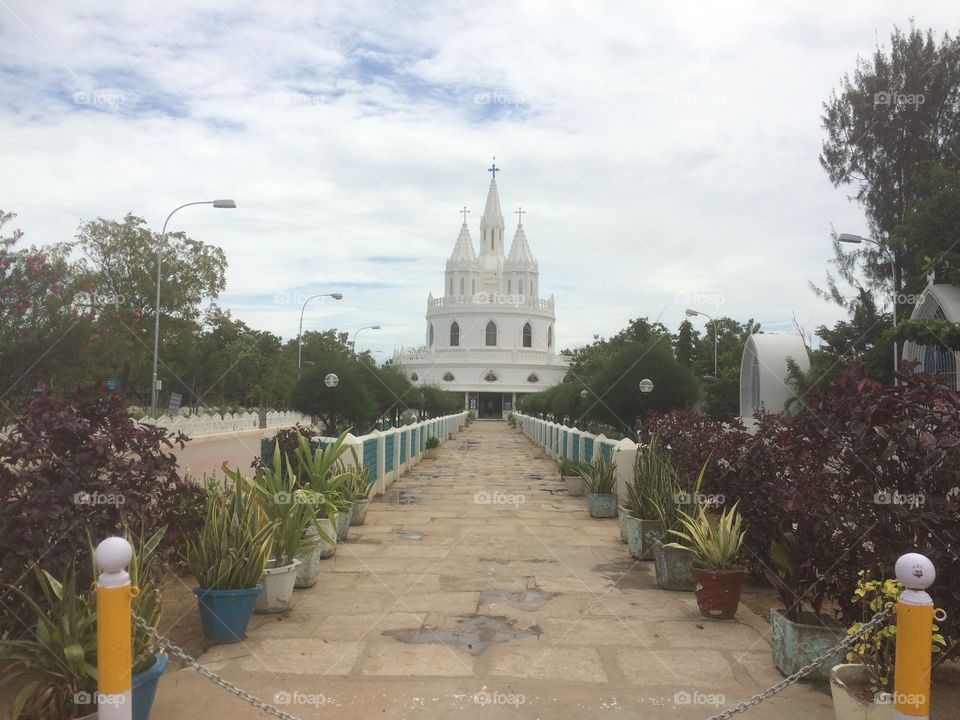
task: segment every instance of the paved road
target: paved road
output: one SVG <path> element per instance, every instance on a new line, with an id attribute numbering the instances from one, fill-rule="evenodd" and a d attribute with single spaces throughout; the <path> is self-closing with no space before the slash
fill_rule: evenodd
<path id="1" fill-rule="evenodd" d="M 629 718 L 699 720 L 781 680 L 770 656 L 765 623 L 743 607 L 737 621 L 709 621 L 700 617 L 692 594 L 658 590 L 650 563 L 632 562 L 619 539 L 616 521 L 589 519 L 583 498 L 568 497 L 557 480 L 553 461 L 533 458 L 533 446 L 504 423 L 476 423 L 394 485 L 371 506 L 366 526 L 351 528 L 351 536 L 323 566 L 320 582 L 312 589 L 298 591 L 288 616 L 254 616 L 245 643 L 210 648 L 201 659 L 212 669 L 247 690 L 299 717 L 343 720 L 383 718 L 481 718 L 542 719 Z M 267 717 L 188 669 L 167 673 L 160 685 L 153 720 L 226 717 L 239 720 Z M 833 716 L 829 694 L 798 685 L 744 715 L 749 720 Z"/>
<path id="2" fill-rule="evenodd" d="M 253 432 L 247 431 L 238 433 L 213 437 L 200 437 L 189 442 L 183 450 L 175 453 L 182 472 L 188 472 L 195 477 L 200 477 L 205 473 L 209 475 L 215 472 L 221 476 L 220 467 L 225 460 L 232 469 L 238 467 L 247 472 L 254 457 L 260 455 L 260 438 L 275 435 L 277 428 Z"/>

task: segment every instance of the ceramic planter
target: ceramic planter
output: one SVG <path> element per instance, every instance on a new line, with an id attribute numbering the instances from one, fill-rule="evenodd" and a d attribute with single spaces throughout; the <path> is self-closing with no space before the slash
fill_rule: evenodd
<path id="1" fill-rule="evenodd" d="M 364 499 L 357 500 L 352 507 L 352 513 L 350 523 L 351 526 L 359 526 L 364 525 L 371 500 L 370 498 L 362 498 Z"/>
<path id="2" fill-rule="evenodd" d="M 561 476 L 570 496 L 582 496 L 585 492 L 585 486 L 583 478 L 577 475 Z"/>
<path id="3" fill-rule="evenodd" d="M 869 683 L 868 676 L 862 664 L 840 664 L 833 667 L 829 674 L 831 692 L 836 720 L 894 720 L 894 707 L 887 696 L 885 703 L 878 700 L 863 702 L 853 688 L 867 688 Z"/>
<path id="4" fill-rule="evenodd" d="M 731 619 L 735 617 L 740 600 L 742 589 L 746 576 L 746 570 L 741 568 L 728 570 L 711 570 L 692 566 L 691 571 L 694 583 L 694 590 L 699 609 L 703 616 L 712 619 Z"/>
<path id="5" fill-rule="evenodd" d="M 317 543 L 309 550 L 297 556 L 297 558 L 301 563 L 297 571 L 295 583 L 294 587 L 300 589 L 313 587 L 316 584 L 319 572 L 320 563 L 322 559 L 319 543 Z M 311 525 L 308 529 L 305 535 L 309 538 L 313 538 L 319 541 L 319 537 L 316 528 Z"/>
<path id="6" fill-rule="evenodd" d="M 589 493 L 586 495 L 588 511 L 591 517 L 598 518 L 612 518 L 617 516 L 617 496 L 613 494 L 601 494 Z"/>
<path id="7" fill-rule="evenodd" d="M 662 589 L 674 591 L 694 591 L 694 586 L 690 567 L 693 557 L 692 552 L 685 548 L 677 547 L 664 543 L 656 548 L 654 557 L 657 583 Z"/>
<path id="8" fill-rule="evenodd" d="M 326 540 L 321 536 L 318 537 L 318 547 L 320 551 L 320 559 L 326 559 L 331 557 L 336 553 L 337 537 L 336 526 L 327 518 L 317 519 L 317 525 L 322 529 L 323 533 L 330 540 Z"/>
<path id="9" fill-rule="evenodd" d="M 656 548 L 662 544 L 664 535 L 661 523 L 656 520 L 641 519 L 630 515 L 623 520 L 627 536 L 628 551 L 631 557 L 640 560 L 648 560 L 653 559 Z"/>
<path id="10" fill-rule="evenodd" d="M 154 666 L 132 676 L 132 720 L 148 720 L 155 696 L 158 681 L 168 665 L 169 658 L 166 654 L 159 652 L 155 654 Z"/>
<path id="11" fill-rule="evenodd" d="M 627 543 L 627 539 L 625 521 L 627 517 L 631 514 L 629 510 L 622 505 L 618 505 L 617 513 L 621 543 Z"/>
<path id="12" fill-rule="evenodd" d="M 254 611 L 258 613 L 279 613 L 289 609 L 300 564 L 300 560 L 295 559 L 289 564 L 278 567 L 269 566 L 264 570 L 261 580 L 264 589 L 263 593 L 257 596 L 254 606 Z"/>
<path id="13" fill-rule="evenodd" d="M 204 637 L 209 640 L 220 643 L 239 642 L 244 636 L 256 598 L 262 593 L 263 585 L 258 585 L 253 588 L 233 589 L 206 589 L 198 587 L 192 589 L 198 600 L 198 605 Z"/>
<path id="14" fill-rule="evenodd" d="M 789 676 L 835 646 L 846 637 L 845 629 L 832 619 L 825 617 L 818 617 L 808 612 L 802 614 L 800 622 L 792 622 L 778 609 L 771 609 L 772 650 L 774 663 L 784 676 Z M 828 680 L 830 668 L 843 663 L 843 650 L 837 650 L 807 677 L 814 679 Z"/>
<path id="15" fill-rule="evenodd" d="M 351 520 L 353 509 L 352 505 L 345 510 L 340 511 L 337 515 L 337 526 L 336 530 L 338 542 L 343 542 L 346 540 L 351 522 Z"/>

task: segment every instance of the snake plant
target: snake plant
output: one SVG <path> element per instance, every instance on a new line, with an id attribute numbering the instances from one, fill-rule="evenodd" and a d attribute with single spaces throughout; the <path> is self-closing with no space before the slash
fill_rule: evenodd
<path id="1" fill-rule="evenodd" d="M 705 569 L 722 571 L 736 569 L 736 563 L 746 533 L 742 528 L 742 518 L 737 509 L 737 503 L 720 514 L 719 518 L 715 519 L 709 516 L 703 506 L 699 506 L 696 516 L 680 512 L 682 530 L 669 530 L 682 541 L 674 544 L 684 547 L 692 552 L 694 564 Z"/>

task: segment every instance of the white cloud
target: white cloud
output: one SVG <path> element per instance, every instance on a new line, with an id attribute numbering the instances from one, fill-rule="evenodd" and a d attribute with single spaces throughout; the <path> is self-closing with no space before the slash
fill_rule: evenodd
<path id="1" fill-rule="evenodd" d="M 23 0 L 0 8 L 4 61 L 1 66 L 2 207 L 16 212 L 29 240 L 41 243 L 70 239 L 81 220 L 136 213 L 158 228 L 171 208 L 190 200 L 226 196 L 238 200 L 235 212 L 193 208 L 177 215 L 171 226 L 226 249 L 231 266 L 222 303 L 248 322 L 290 337 L 296 333 L 299 309 L 270 300 L 277 295 L 343 290 L 346 300 L 308 309 L 306 326 L 350 329 L 379 322 L 385 329 L 364 334 L 361 343 L 385 351 L 422 342 L 426 294 L 441 291 L 443 263 L 458 233 L 458 208 L 467 203 L 476 229 L 485 195 L 490 154 L 497 154 L 505 213 L 523 204 L 528 238 L 540 261 L 542 290 L 557 292 L 560 346 L 615 332 L 631 317 L 649 315 L 675 327 L 684 313 L 677 294 L 723 295 L 719 313 L 783 327 L 794 311 L 808 327 L 840 318 L 840 311 L 812 297 L 806 281 L 823 277 L 831 226 L 862 232 L 863 216 L 819 169 L 820 104 L 846 71 L 897 23 L 907 23 L 898 3 L 702 3 L 653 8 L 631 3 L 316 4 L 194 3 L 30 3 Z M 951 2 L 928 3 L 916 23 L 943 31 L 956 24 Z M 73 94 L 99 90 L 120 92 L 124 102 L 75 104 Z M 383 263 L 369 259 L 400 255 L 415 262 Z"/>

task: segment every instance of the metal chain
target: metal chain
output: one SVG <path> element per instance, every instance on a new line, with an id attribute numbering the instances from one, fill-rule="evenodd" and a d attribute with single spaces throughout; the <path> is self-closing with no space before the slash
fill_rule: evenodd
<path id="1" fill-rule="evenodd" d="M 834 655 L 837 650 L 847 649 L 863 635 L 872 630 L 889 617 L 893 606 L 889 604 L 878 612 L 856 632 L 849 635 L 837 645 L 819 656 L 783 680 L 764 691 L 755 695 L 720 713 L 712 716 L 706 720 L 725 720 L 760 703 L 799 681 L 814 670 L 825 660 Z M 206 668 L 167 638 L 163 636 L 137 615 L 133 614 L 133 620 L 155 640 L 203 676 L 255 707 L 281 720 L 299 720 L 299 719 L 272 706 L 232 684 Z"/>
<path id="2" fill-rule="evenodd" d="M 849 635 L 838 644 L 783 680 L 764 691 L 718 714 L 712 716 L 706 720 L 725 720 L 758 704 L 775 695 L 784 689 L 794 684 L 817 668 L 823 661 L 834 655 L 836 651 L 842 649 L 846 650 L 866 633 L 878 626 L 889 617 L 893 608 L 892 604 L 889 604 L 879 611 L 865 624 L 857 631 Z"/>
<path id="3" fill-rule="evenodd" d="M 203 676 L 253 706 L 281 720 L 299 720 L 299 719 L 268 704 L 234 685 L 206 668 L 167 638 L 163 636 L 137 615 L 133 614 L 134 622 L 147 632 L 153 639 Z"/>

